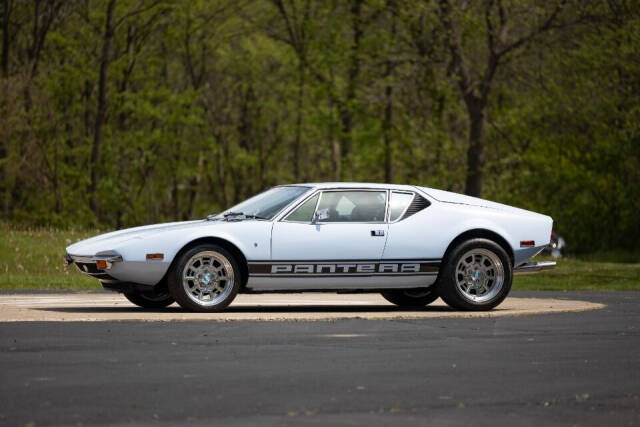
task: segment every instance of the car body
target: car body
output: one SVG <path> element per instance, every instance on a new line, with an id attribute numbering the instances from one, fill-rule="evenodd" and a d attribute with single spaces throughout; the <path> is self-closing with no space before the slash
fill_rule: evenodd
<path id="1" fill-rule="evenodd" d="M 492 272 L 486 270 L 491 263 L 489 252 L 494 253 L 494 264 L 501 268 L 510 288 L 512 272 L 540 270 L 553 267 L 554 263 L 525 263 L 549 244 L 553 220 L 548 216 L 476 198 L 421 186 L 359 183 L 312 183 L 285 185 L 272 188 L 220 214 L 200 220 L 143 226 L 108 233 L 75 243 L 67 248 L 66 261 L 77 265 L 80 271 L 99 279 L 104 287 L 139 297 L 135 302 L 143 306 L 160 306 L 176 298 L 176 293 L 192 291 L 197 296 L 211 288 L 220 297 L 226 282 L 233 281 L 233 296 L 239 292 L 327 291 L 402 293 L 407 295 L 418 292 L 430 294 L 429 300 L 435 297 L 436 282 L 453 250 L 463 243 L 475 239 L 490 242 L 498 248 L 487 247 L 487 260 L 467 258 L 457 277 L 478 288 L 476 300 L 480 300 L 480 280 L 489 288 Z M 197 297 L 185 300 L 187 308 L 206 311 L 220 310 L 228 304 L 207 303 L 199 307 Z M 193 265 L 189 271 L 184 255 L 198 246 L 210 258 L 192 258 Z M 491 304 L 472 304 L 470 308 L 487 309 Z M 143 304 L 156 298 L 157 304 Z"/>

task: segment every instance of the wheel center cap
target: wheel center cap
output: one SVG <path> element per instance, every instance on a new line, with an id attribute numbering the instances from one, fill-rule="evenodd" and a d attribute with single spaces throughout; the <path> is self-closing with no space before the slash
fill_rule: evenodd
<path id="1" fill-rule="evenodd" d="M 212 280 L 213 279 L 213 275 L 211 273 L 207 273 L 203 275 L 203 281 L 205 284 L 209 284 Z"/>

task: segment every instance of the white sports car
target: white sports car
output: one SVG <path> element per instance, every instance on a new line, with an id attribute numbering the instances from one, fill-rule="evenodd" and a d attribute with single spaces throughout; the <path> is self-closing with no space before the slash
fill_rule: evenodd
<path id="1" fill-rule="evenodd" d="M 480 199 L 419 186 L 354 183 L 321 183 L 276 186 L 221 213 L 199 220 L 137 227 L 105 234 L 75 243 L 67 248 L 66 262 L 75 264 L 80 271 L 99 279 L 104 288 L 121 292 L 133 303 L 146 308 L 164 307 L 176 301 L 185 309 L 210 312 L 225 309 L 239 292 L 298 292 L 302 291 L 379 292 L 389 301 L 401 306 L 425 306 L 440 297 L 453 308 L 467 310 L 488 310 L 501 303 L 511 288 L 513 274 L 554 268 L 555 262 L 526 263 L 550 242 L 552 219 L 548 216 Z"/>

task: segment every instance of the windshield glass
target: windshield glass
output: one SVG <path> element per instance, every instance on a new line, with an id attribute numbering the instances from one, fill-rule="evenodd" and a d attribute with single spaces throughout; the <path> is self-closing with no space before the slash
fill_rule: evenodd
<path id="1" fill-rule="evenodd" d="M 266 219 L 271 219 L 275 216 L 288 205 L 304 193 L 308 191 L 310 187 L 298 186 L 281 186 L 269 189 L 226 210 L 221 216 L 230 213 L 241 213 Z"/>

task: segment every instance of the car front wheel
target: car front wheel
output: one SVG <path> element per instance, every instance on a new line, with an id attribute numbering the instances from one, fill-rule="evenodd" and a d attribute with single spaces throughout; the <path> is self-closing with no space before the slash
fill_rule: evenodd
<path id="1" fill-rule="evenodd" d="M 215 312 L 223 310 L 231 303 L 237 294 L 242 280 L 241 272 L 235 259 L 231 253 L 221 246 L 210 244 L 203 244 L 190 249 L 182 254 L 172 268 L 168 278 L 168 289 L 180 306 L 188 310 L 202 312 Z"/>
<path id="2" fill-rule="evenodd" d="M 510 290 L 512 282 L 512 267 L 509 256 L 501 246 L 490 240 L 481 238 L 466 240 L 459 244 L 447 255 L 436 285 L 436 290 L 440 297 L 450 306 L 457 309 L 476 311 L 489 310 L 500 304 L 506 297 Z"/>

